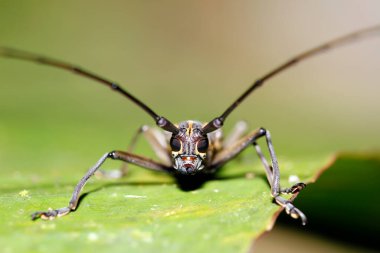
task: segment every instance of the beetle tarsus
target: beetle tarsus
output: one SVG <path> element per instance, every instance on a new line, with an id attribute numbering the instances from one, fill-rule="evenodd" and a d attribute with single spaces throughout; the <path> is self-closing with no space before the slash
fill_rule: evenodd
<path id="1" fill-rule="evenodd" d="M 293 194 L 299 193 L 302 190 L 306 188 L 306 184 L 302 182 L 298 182 L 300 183 L 297 183 L 291 187 L 290 188 L 286 188 L 281 190 L 282 193 Z"/>
<path id="2" fill-rule="evenodd" d="M 295 219 L 300 219 L 303 226 L 307 224 L 307 218 L 305 214 L 297 208 L 296 208 L 292 202 L 292 200 L 287 200 L 280 196 L 275 196 L 274 198 L 277 203 L 278 204 L 284 208 L 286 213 L 290 216 Z"/>
<path id="3" fill-rule="evenodd" d="M 72 210 L 68 207 L 63 207 L 65 208 L 55 209 L 57 210 L 50 209 L 47 211 L 38 211 L 31 214 L 31 218 L 32 220 L 36 220 L 40 218 L 44 220 L 52 220 L 56 218 L 56 217 L 60 217 L 65 215 L 69 213 Z"/>
<path id="4" fill-rule="evenodd" d="M 296 219 L 300 219 L 303 226 L 307 224 L 307 218 L 302 211 L 301 211 L 297 208 L 290 202 L 288 202 L 285 207 L 285 209 L 286 213 L 292 217 L 292 218 Z"/>

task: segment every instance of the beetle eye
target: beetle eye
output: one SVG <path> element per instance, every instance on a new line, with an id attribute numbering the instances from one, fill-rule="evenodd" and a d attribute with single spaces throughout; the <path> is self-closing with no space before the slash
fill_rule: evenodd
<path id="1" fill-rule="evenodd" d="M 176 152 L 180 151 L 181 147 L 181 143 L 178 139 L 174 138 L 171 138 L 170 143 L 170 144 L 172 151 Z"/>
<path id="2" fill-rule="evenodd" d="M 203 138 L 205 139 L 201 139 L 199 142 L 198 140 L 197 147 L 198 152 L 203 153 L 205 153 L 207 151 L 209 144 L 208 140 L 207 138 Z"/>

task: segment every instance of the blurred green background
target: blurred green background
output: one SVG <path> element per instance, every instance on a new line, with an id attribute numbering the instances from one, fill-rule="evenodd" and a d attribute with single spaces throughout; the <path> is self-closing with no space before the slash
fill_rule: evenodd
<path id="1" fill-rule="evenodd" d="M 257 78 L 292 56 L 329 39 L 369 26 L 380 23 L 380 1 L 186 1 L 25 1 L 0 0 L 0 45 L 23 49 L 75 63 L 118 82 L 150 106 L 158 113 L 176 122 L 188 119 L 207 121 L 218 115 Z M 0 58 L 0 180 L 3 189 L 9 189 L 13 184 L 24 181 L 25 174 L 38 185 L 41 181 L 33 172 L 42 171 L 48 176 L 63 180 L 65 173 L 62 168 L 86 168 L 107 151 L 125 148 L 135 130 L 143 124 L 153 124 L 152 120 L 132 103 L 99 84 L 59 70 L 19 61 Z M 276 77 L 250 97 L 231 115 L 225 126 L 226 131 L 238 120 L 246 120 L 252 129 L 264 126 L 271 131 L 277 153 L 285 159 L 292 160 L 325 156 L 337 151 L 365 151 L 379 148 L 380 37 L 376 37 L 316 57 Z M 78 179 L 82 175 L 83 169 L 69 172 Z M 142 144 L 138 150 L 147 152 L 146 144 Z"/>

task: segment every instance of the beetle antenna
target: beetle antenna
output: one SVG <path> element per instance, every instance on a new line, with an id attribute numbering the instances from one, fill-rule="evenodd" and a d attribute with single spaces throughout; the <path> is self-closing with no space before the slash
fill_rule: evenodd
<path id="1" fill-rule="evenodd" d="M 100 76 L 90 72 L 72 64 L 68 63 L 58 60 L 41 56 L 36 54 L 15 49 L 10 48 L 0 47 L 0 56 L 30 61 L 66 70 L 82 76 L 96 81 L 102 83 L 106 85 L 115 91 L 123 95 L 128 98 L 147 113 L 154 119 L 157 125 L 165 130 L 173 133 L 177 133 L 179 131 L 177 127 L 172 123 L 164 117 L 158 115 L 149 107 L 130 93 L 124 89 L 116 83 L 108 80 Z"/>
<path id="2" fill-rule="evenodd" d="M 351 33 L 335 39 L 304 52 L 292 58 L 255 81 L 245 92 L 218 117 L 217 117 L 205 125 L 202 129 L 203 133 L 206 134 L 216 130 L 223 126 L 224 121 L 231 112 L 249 95 L 255 90 L 263 85 L 265 81 L 266 81 L 281 72 L 293 66 L 302 61 L 312 57 L 318 54 L 326 51 L 352 42 L 363 38 L 369 36 L 373 35 L 380 32 L 380 24 L 372 27 L 367 28 Z"/>

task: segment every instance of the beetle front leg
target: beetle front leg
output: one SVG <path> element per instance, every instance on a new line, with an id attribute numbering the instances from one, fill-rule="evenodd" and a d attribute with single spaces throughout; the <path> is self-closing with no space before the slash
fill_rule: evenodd
<path id="1" fill-rule="evenodd" d="M 119 151 L 113 151 L 103 155 L 93 167 L 91 167 L 78 183 L 75 188 L 72 195 L 71 199 L 67 207 L 60 208 L 55 210 L 51 209 L 47 211 L 40 211 L 34 212 L 31 216 L 32 220 L 35 220 L 39 218 L 47 220 L 51 220 L 57 217 L 63 216 L 73 211 L 77 208 L 79 199 L 80 197 L 80 193 L 87 182 L 95 173 L 108 158 L 116 160 L 121 160 L 130 163 L 152 170 L 166 172 L 170 172 L 170 167 L 156 162 L 146 158 L 125 152 Z"/>
<path id="2" fill-rule="evenodd" d="M 273 168 L 268 162 L 263 154 L 259 145 L 255 142 L 253 142 L 253 144 L 260 159 L 265 168 L 268 181 L 272 188 L 272 183 L 274 179 L 273 174 Z M 284 188 L 279 190 L 280 193 L 293 194 L 295 194 L 299 192 L 306 187 L 306 184 L 299 182 L 288 188 Z"/>
<path id="3" fill-rule="evenodd" d="M 248 135 L 237 141 L 232 145 L 219 152 L 214 158 L 211 165 L 211 169 L 217 169 L 235 157 L 250 145 L 254 146 L 259 157 L 265 169 L 267 178 L 271 188 L 271 194 L 276 202 L 278 204 L 283 207 L 290 216 L 294 218 L 300 218 L 304 226 L 307 221 L 306 216 L 292 204 L 293 199 L 297 196 L 298 192 L 303 189 L 306 185 L 302 183 L 299 183 L 289 188 L 281 189 L 280 186 L 280 172 L 277 159 L 271 139 L 269 131 L 263 128 L 254 131 Z M 271 159 L 271 164 L 269 164 L 256 141 L 261 137 L 265 137 L 266 139 Z M 288 200 L 279 195 L 282 193 L 291 193 L 295 194 Z"/>
<path id="4" fill-rule="evenodd" d="M 278 163 L 277 159 L 271 139 L 270 132 L 262 128 L 259 130 L 266 139 L 269 152 L 271 159 L 272 165 L 269 165 L 259 146 L 256 142 L 252 142 L 262 163 L 265 167 L 268 181 L 271 187 L 271 193 L 277 204 L 285 208 L 286 213 L 295 219 L 300 218 L 303 225 L 306 225 L 307 219 L 303 212 L 294 206 L 292 202 L 293 200 L 299 192 L 307 186 L 303 183 L 298 183 L 289 188 L 281 189 L 280 186 L 280 172 Z M 288 200 L 280 196 L 281 193 L 289 193 L 294 194 L 292 198 Z"/>
<path id="5" fill-rule="evenodd" d="M 96 164 L 87 171 L 87 172 L 79 182 L 75 188 L 68 206 L 54 210 L 50 209 L 47 211 L 40 211 L 34 212 L 31 216 L 32 220 L 35 220 L 39 218 L 47 220 L 51 220 L 57 217 L 60 217 L 65 215 L 76 209 L 80 195 L 79 195 L 82 189 L 90 177 L 94 174 L 110 155 L 110 153 L 106 153 L 108 154 L 103 155 Z"/>
<path id="6" fill-rule="evenodd" d="M 146 140 L 147 140 L 157 157 L 160 162 L 167 166 L 171 166 L 171 156 L 169 155 L 168 148 L 166 140 L 166 137 L 164 133 L 158 129 L 150 127 L 146 125 L 142 125 L 134 135 L 132 139 L 127 148 L 127 152 L 130 153 L 134 152 L 136 144 L 142 135 Z M 128 169 L 128 163 L 123 163 L 120 169 L 116 170 L 106 171 L 101 169 L 96 172 L 96 176 L 103 178 L 110 179 L 118 179 L 123 177 L 127 175 Z"/>

